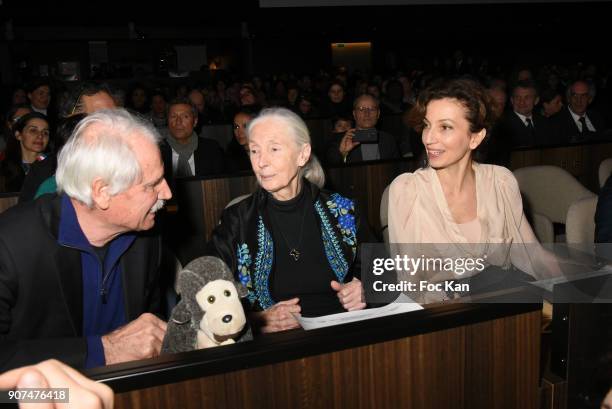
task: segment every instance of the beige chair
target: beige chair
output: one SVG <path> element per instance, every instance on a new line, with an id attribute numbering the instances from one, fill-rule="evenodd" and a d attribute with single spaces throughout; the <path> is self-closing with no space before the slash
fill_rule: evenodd
<path id="1" fill-rule="evenodd" d="M 385 189 L 381 197 L 380 214 L 381 232 L 383 237 L 383 241 L 387 244 L 389 240 L 388 225 L 388 213 L 389 191 L 389 184 Z"/>
<path id="2" fill-rule="evenodd" d="M 612 172 L 612 158 L 609 158 L 602 161 L 599 167 L 598 175 L 599 177 L 599 184 L 600 188 L 603 187 L 603 186 Z"/>
<path id="3" fill-rule="evenodd" d="M 567 214 L 571 204 L 580 199 L 595 197 L 595 194 L 587 189 L 569 173 L 560 167 L 550 166 L 534 166 L 516 169 L 514 173 L 519 185 L 525 205 L 525 211 L 531 213 L 534 231 L 541 242 L 547 243 L 560 240 L 554 237 L 553 223 L 566 223 Z"/>
<path id="4" fill-rule="evenodd" d="M 228 203 L 225 207 L 225 208 L 229 208 L 231 206 L 240 202 L 250 196 L 252 195 L 250 194 L 246 194 L 236 197 L 229 202 Z"/>
<path id="5" fill-rule="evenodd" d="M 566 219 L 566 240 L 568 244 L 590 244 L 594 243 L 595 226 L 594 217 L 598 200 L 597 196 L 593 196 L 577 200 L 573 203 L 569 207 Z"/>

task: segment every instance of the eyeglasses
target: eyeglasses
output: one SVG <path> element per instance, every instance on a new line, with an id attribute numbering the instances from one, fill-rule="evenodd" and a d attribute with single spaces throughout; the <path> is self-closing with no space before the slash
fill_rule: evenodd
<path id="1" fill-rule="evenodd" d="M 362 113 L 374 113 L 378 111 L 378 107 L 374 107 L 360 106 L 361 107 L 357 107 L 356 110 Z"/>

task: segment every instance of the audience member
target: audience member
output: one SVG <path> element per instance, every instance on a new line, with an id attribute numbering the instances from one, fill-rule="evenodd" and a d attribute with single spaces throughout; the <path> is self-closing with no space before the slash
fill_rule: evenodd
<path id="1" fill-rule="evenodd" d="M 292 314 L 299 313 L 305 316 L 315 316 L 364 308 L 363 288 L 358 278 L 360 271 L 359 243 L 365 222 L 361 221 L 352 200 L 322 189 L 324 182 L 324 173 L 317 159 L 312 155 L 309 132 L 304 122 L 294 113 L 281 107 L 263 110 L 260 115 L 249 123 L 247 132 L 251 163 L 260 187 L 254 194 L 224 211 L 219 225 L 214 231 L 206 253 L 223 258 L 247 288 L 253 319 L 258 323 L 262 332 L 280 331 L 300 327 Z M 268 261 L 262 263 L 256 262 L 263 258 Z"/>
<path id="2" fill-rule="evenodd" d="M 7 369 L 55 357 L 77 368 L 90 367 L 152 357 L 159 353 L 167 325 L 150 313 L 160 309 L 158 278 L 160 238 L 145 231 L 153 228 L 156 213 L 171 196 L 163 174 L 163 166 L 158 147 L 159 136 L 149 122 L 139 119 L 123 110 L 106 110 L 87 116 L 79 125 L 60 153 L 58 160 L 57 181 L 59 195 L 45 195 L 36 201 L 14 207 L 0 215 L 0 367 Z"/>
<path id="3" fill-rule="evenodd" d="M 17 104 L 19 105 L 14 105 L 10 108 L 5 117 L 6 120 L 2 130 L 2 134 L 0 136 L 0 162 L 4 157 L 4 152 L 6 148 L 6 143 L 12 138 L 13 132 L 13 128 L 17 121 L 23 116 L 33 111 L 28 104 Z"/>
<path id="4" fill-rule="evenodd" d="M 146 115 L 150 109 L 150 105 L 149 100 L 148 91 L 145 86 L 139 84 L 135 84 L 131 89 L 128 100 L 126 104 L 126 107 L 142 115 Z"/>
<path id="5" fill-rule="evenodd" d="M 427 254 L 432 257 L 452 257 L 464 253 L 469 246 L 471 257 L 482 257 L 484 252 L 487 265 L 503 267 L 497 272 L 465 273 L 464 278 L 477 274 L 471 282 L 472 293 L 530 279 L 519 271 L 509 271 L 508 261 L 520 270 L 536 278 L 559 272 L 557 260 L 540 246 L 523 212 L 521 195 L 516 181 L 510 171 L 498 166 L 479 164 L 473 160 L 473 154 L 485 138 L 493 123 L 494 117 L 486 91 L 482 86 L 471 80 L 461 79 L 440 82 L 422 92 L 415 107 L 416 115 L 422 118 L 422 139 L 426 149 L 428 164 L 425 168 L 398 176 L 389 187 L 389 243 L 447 243 L 441 255 Z M 450 271 L 430 271 L 426 277 L 421 270 L 412 278 L 436 282 L 459 278 Z M 421 294 L 427 302 L 447 296 L 442 293 Z M 399 245 L 399 252 L 410 256 L 413 249 Z M 513 243 L 512 251 L 501 243 Z M 528 242 L 531 246 L 519 246 Z"/>
<path id="6" fill-rule="evenodd" d="M 18 86 L 13 89 L 11 96 L 11 100 L 10 105 L 13 106 L 24 104 L 28 104 L 28 99 L 26 90 L 22 86 Z"/>
<path id="7" fill-rule="evenodd" d="M 161 90 L 157 89 L 152 92 L 151 97 L 151 110 L 148 116 L 153 124 L 157 129 L 162 129 L 167 128 L 167 99 L 165 93 Z"/>
<path id="8" fill-rule="evenodd" d="M 197 124 L 194 128 L 197 135 L 206 136 L 201 134 L 203 124 L 204 125 L 211 124 L 211 119 L 208 114 L 205 102 L 205 98 L 202 92 L 198 89 L 192 89 L 188 94 L 188 98 L 192 104 L 196 109 L 198 117 L 197 120 Z"/>
<path id="9" fill-rule="evenodd" d="M 295 112 L 297 112 L 297 101 L 299 94 L 299 89 L 297 85 L 293 84 L 289 84 L 287 88 L 287 106 L 285 106 Z"/>
<path id="10" fill-rule="evenodd" d="M 347 116 L 338 116 L 332 119 L 332 132 L 335 133 L 345 135 L 343 134 L 353 127 L 353 122 L 351 118 Z"/>
<path id="11" fill-rule="evenodd" d="M 563 108 L 563 98 L 562 94 L 559 90 L 555 89 L 548 88 L 541 92 L 539 100 L 541 105 L 540 114 L 546 118 L 550 118 L 557 113 Z"/>
<path id="12" fill-rule="evenodd" d="M 388 82 L 386 86 L 386 91 L 382 99 L 381 104 L 381 111 L 383 115 L 403 114 L 408 107 L 404 102 L 404 89 L 402 83 L 395 79 Z"/>
<path id="13" fill-rule="evenodd" d="M 233 137 L 227 148 L 226 153 L 228 160 L 229 167 L 231 171 L 240 171 L 251 170 L 251 165 L 248 150 L 248 142 L 246 132 L 247 127 L 250 121 L 255 117 L 256 113 L 250 110 L 244 108 L 235 114 L 233 124 Z"/>
<path id="14" fill-rule="evenodd" d="M 5 158 L 0 164 L 0 174 L 4 175 L 5 179 L 5 189 L 10 192 L 19 192 L 24 182 L 24 180 L 34 162 L 44 160 L 46 156 L 47 147 L 49 143 L 49 124 L 46 116 L 37 112 L 31 112 L 21 117 L 13 127 L 13 135 L 7 142 L 7 146 L 5 154 Z"/>
<path id="15" fill-rule="evenodd" d="M 103 83 L 87 82 L 83 82 L 80 86 L 72 88 L 71 90 L 63 94 L 60 102 L 59 111 L 61 118 L 67 118 L 73 115 L 84 113 L 86 114 L 105 109 L 111 109 L 117 106 L 111 90 L 107 84 Z"/>
<path id="16" fill-rule="evenodd" d="M 198 120 L 197 111 L 188 98 L 176 98 L 168 103 L 168 128 L 165 143 L 161 145 L 162 156 L 164 163 L 166 177 L 172 182 L 176 177 L 195 176 L 200 176 L 223 173 L 225 171 L 224 154 L 217 142 L 211 139 L 199 137 L 194 130 Z"/>
<path id="17" fill-rule="evenodd" d="M 313 106 L 314 102 L 313 96 L 309 94 L 300 94 L 297 99 L 297 109 L 296 113 L 303 119 L 309 119 L 316 118 L 320 116 L 317 108 Z"/>
<path id="18" fill-rule="evenodd" d="M 383 131 L 377 130 L 376 127 L 380 115 L 379 102 L 373 95 L 365 94 L 356 98 L 353 107 L 353 115 L 355 119 L 356 127 L 347 131 L 342 138 L 330 146 L 327 153 L 328 164 L 351 163 L 372 160 L 398 158 L 400 155 L 395 137 Z M 376 134 L 376 138 L 372 142 L 363 143 L 353 140 L 355 134 L 360 131 L 368 131 Z"/>
<path id="19" fill-rule="evenodd" d="M 19 197 L 19 203 L 30 201 L 45 193 L 55 193 L 57 190 L 57 184 L 54 176 L 57 168 L 57 155 L 53 151 L 44 160 L 33 163 L 23 182 Z M 87 114 L 81 113 L 63 119 L 59 122 L 55 136 L 57 153 L 70 137 L 77 125 Z"/>
<path id="20" fill-rule="evenodd" d="M 501 118 L 504 113 L 506 109 L 507 97 L 506 92 L 503 87 L 496 86 L 494 87 L 489 87 L 487 90 L 489 97 L 491 101 L 491 108 L 496 118 Z"/>
<path id="21" fill-rule="evenodd" d="M 48 111 L 51 99 L 51 91 L 50 86 L 48 81 L 43 79 L 39 79 L 34 81 L 29 85 L 28 90 L 27 96 L 30 102 L 32 110 L 38 112 L 47 116 L 50 114 Z"/>
<path id="22" fill-rule="evenodd" d="M 581 80 L 577 80 L 570 84 L 567 89 L 566 97 L 568 105 L 551 118 L 553 122 L 553 127 L 556 140 L 559 144 L 580 142 L 595 139 L 597 133 L 602 132 L 605 128 L 604 120 L 598 112 L 588 109 L 595 96 L 595 89 L 593 85 Z"/>
<path id="23" fill-rule="evenodd" d="M 259 101 L 257 100 L 255 90 L 249 85 L 242 85 L 239 90 L 239 107 L 249 107 L 257 110 L 260 105 Z"/>
<path id="24" fill-rule="evenodd" d="M 324 100 L 321 106 L 321 115 L 325 117 L 344 116 L 350 114 L 351 108 L 344 86 L 340 81 L 333 81 L 328 88 L 327 95 L 328 98 Z"/>
<path id="25" fill-rule="evenodd" d="M 532 146 L 541 145 L 549 142 L 551 135 L 549 121 L 533 110 L 539 101 L 538 92 L 534 83 L 529 81 L 518 81 L 512 90 L 510 101 L 512 106 L 512 111 L 505 112 L 502 116 L 499 130 L 511 143 L 513 147 Z"/>

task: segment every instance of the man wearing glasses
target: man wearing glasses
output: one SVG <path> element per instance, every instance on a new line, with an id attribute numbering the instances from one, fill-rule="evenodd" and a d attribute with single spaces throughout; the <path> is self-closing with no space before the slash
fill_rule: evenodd
<path id="1" fill-rule="evenodd" d="M 373 95 L 367 94 L 363 94 L 356 98 L 353 105 L 353 114 L 356 126 L 345 133 L 338 142 L 332 143 L 328 151 L 327 159 L 329 164 L 351 163 L 383 159 L 399 158 L 399 151 L 395 137 L 383 131 L 375 129 L 380 116 L 379 102 Z"/>
<path id="2" fill-rule="evenodd" d="M 567 108 L 562 110 L 551 118 L 559 144 L 566 143 L 576 143 L 595 139 L 600 133 L 606 129 L 603 117 L 598 113 L 588 108 L 594 98 L 595 94 L 594 86 L 582 80 L 578 80 L 570 84 L 567 90 Z"/>

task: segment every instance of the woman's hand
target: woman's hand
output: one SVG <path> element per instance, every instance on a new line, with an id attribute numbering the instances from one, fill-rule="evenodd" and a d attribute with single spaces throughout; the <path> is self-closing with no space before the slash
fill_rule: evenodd
<path id="1" fill-rule="evenodd" d="M 355 132 L 355 128 L 347 130 L 341 141 L 339 146 L 339 150 L 342 156 L 345 157 L 357 146 L 361 143 L 359 142 L 354 142 L 353 137 Z"/>
<path id="2" fill-rule="evenodd" d="M 349 283 L 341 284 L 335 280 L 331 282 L 331 286 L 336 292 L 342 306 L 348 311 L 352 311 L 364 309 L 366 306 L 363 287 L 361 281 L 354 277 Z"/>
<path id="3" fill-rule="evenodd" d="M 273 306 L 261 312 L 256 312 L 251 314 L 253 318 L 257 321 L 261 332 L 265 333 L 282 331 L 301 327 L 298 322 L 292 314 L 293 313 L 301 313 L 301 309 L 298 297 L 292 299 L 278 302 Z"/>

